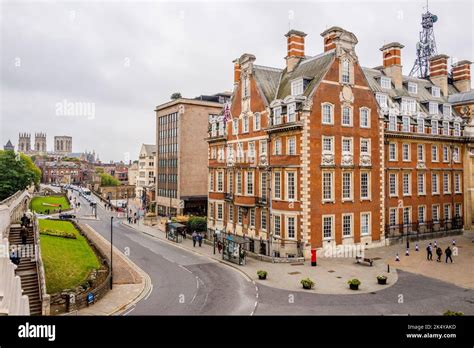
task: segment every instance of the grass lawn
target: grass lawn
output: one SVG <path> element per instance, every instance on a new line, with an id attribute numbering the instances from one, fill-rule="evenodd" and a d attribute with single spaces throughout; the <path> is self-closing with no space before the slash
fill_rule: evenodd
<path id="1" fill-rule="evenodd" d="M 80 234 L 70 222 L 66 221 L 58 221 L 41 219 L 39 222 L 40 231 L 44 229 L 63 231 L 76 234 L 77 239 L 73 239 L 46 235 L 40 235 L 41 251 L 45 270 L 47 293 L 52 294 L 67 289 L 73 288 L 79 285 L 86 280 L 92 269 L 98 269 L 100 266 L 99 261 L 84 237 Z"/>
<path id="2" fill-rule="evenodd" d="M 44 205 L 43 203 L 48 204 L 61 204 L 62 212 L 71 208 L 66 197 L 61 195 L 59 196 L 50 196 L 38 197 L 34 197 L 31 202 L 31 210 L 35 211 L 36 213 L 40 213 L 44 214 L 47 209 L 50 209 L 51 214 L 55 209 L 59 209 L 59 206 Z"/>

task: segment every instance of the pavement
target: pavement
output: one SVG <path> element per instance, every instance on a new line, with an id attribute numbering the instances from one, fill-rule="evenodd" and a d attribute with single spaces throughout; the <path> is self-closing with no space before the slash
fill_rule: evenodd
<path id="1" fill-rule="evenodd" d="M 398 278 L 396 269 L 392 269 L 388 274 L 386 262 L 375 261 L 372 267 L 363 263 L 359 264 L 355 263 L 355 257 L 328 257 L 320 258 L 317 267 L 311 267 L 310 261 L 290 263 L 273 263 L 262 261 L 247 257 L 245 265 L 237 265 L 222 259 L 222 255 L 218 253 L 214 254 L 213 246 L 208 245 L 203 243 L 202 247 L 193 247 L 191 238 L 185 238 L 180 244 L 166 239 L 165 232 L 156 226 L 152 227 L 141 224 L 129 224 L 124 220 L 121 224 L 172 244 L 178 247 L 204 256 L 235 268 L 256 283 L 275 288 L 294 291 L 305 291 L 323 294 L 348 294 L 367 293 L 380 290 L 395 284 Z M 311 290 L 303 290 L 300 281 L 308 277 L 315 282 L 315 287 Z M 347 281 L 354 278 L 360 279 L 361 283 L 358 291 L 350 290 Z M 387 285 L 378 285 L 376 277 L 380 275 L 388 276 Z M 258 280 L 257 270 L 265 270 L 268 274 L 266 280 Z"/>

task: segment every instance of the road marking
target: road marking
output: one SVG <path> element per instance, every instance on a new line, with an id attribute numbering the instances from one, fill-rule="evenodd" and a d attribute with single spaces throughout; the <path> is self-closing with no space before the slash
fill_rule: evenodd
<path id="1" fill-rule="evenodd" d="M 153 284 L 151 284 L 150 287 L 150 289 L 147 295 L 144 300 L 146 301 L 150 296 L 153 290 Z"/>
<path id="2" fill-rule="evenodd" d="M 196 284 L 198 290 L 199 288 L 199 278 L 200 277 L 196 276 Z"/>
<path id="3" fill-rule="evenodd" d="M 135 307 L 132 308 L 128 311 L 123 314 L 124 316 L 127 315 L 134 310 L 135 310 Z"/>
<path id="4" fill-rule="evenodd" d="M 186 271 L 191 274 L 193 274 L 193 273 L 182 265 L 178 264 L 178 266 Z"/>

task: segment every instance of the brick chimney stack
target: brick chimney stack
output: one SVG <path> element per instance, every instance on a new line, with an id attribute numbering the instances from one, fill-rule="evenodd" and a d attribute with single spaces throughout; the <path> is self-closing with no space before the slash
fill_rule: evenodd
<path id="1" fill-rule="evenodd" d="M 456 88 L 461 92 L 469 92 L 471 89 L 471 85 L 470 66 L 472 62 L 467 60 L 463 60 L 453 64 L 452 71 L 453 83 Z"/>
<path id="2" fill-rule="evenodd" d="M 303 32 L 295 30 L 291 30 L 285 35 L 287 38 L 287 56 L 285 57 L 287 64 L 287 71 L 291 73 L 297 65 L 305 56 L 305 36 L 308 35 Z"/>
<path id="3" fill-rule="evenodd" d="M 433 57 L 429 60 L 430 64 L 429 68 L 430 72 L 430 79 L 432 83 L 439 87 L 445 97 L 448 95 L 448 56 L 444 54 L 440 54 Z"/>
<path id="4" fill-rule="evenodd" d="M 396 89 L 402 89 L 403 83 L 402 71 L 401 56 L 401 51 L 404 47 L 403 45 L 397 42 L 392 42 L 387 44 L 380 48 L 380 51 L 382 51 L 383 57 L 383 65 L 385 74 L 391 78 L 394 84 Z"/>
<path id="5" fill-rule="evenodd" d="M 324 50 L 325 52 L 335 48 L 336 50 L 336 56 L 339 57 L 349 52 L 356 60 L 355 47 L 358 42 L 357 37 L 352 33 L 342 28 L 334 26 L 324 31 L 321 35 L 324 39 Z"/>
<path id="6" fill-rule="evenodd" d="M 239 61 L 239 58 L 238 58 L 233 61 L 234 65 L 234 85 L 237 85 L 240 81 L 241 69 Z"/>

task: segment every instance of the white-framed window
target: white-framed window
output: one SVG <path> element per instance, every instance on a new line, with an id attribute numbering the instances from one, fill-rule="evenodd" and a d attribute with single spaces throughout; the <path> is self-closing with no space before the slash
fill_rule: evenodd
<path id="1" fill-rule="evenodd" d="M 454 175 L 454 179 L 455 193 L 460 193 L 462 192 L 461 181 L 461 175 L 459 173 L 455 173 Z"/>
<path id="2" fill-rule="evenodd" d="M 403 185 L 403 196 L 410 196 L 411 194 L 411 173 L 403 173 L 402 179 Z"/>
<path id="3" fill-rule="evenodd" d="M 353 174 L 352 172 L 343 171 L 342 174 L 342 200 L 345 201 L 352 200 L 352 196 Z"/>
<path id="4" fill-rule="evenodd" d="M 243 116 L 242 121 L 243 130 L 241 131 L 244 133 L 248 133 L 249 131 L 249 120 L 248 116 Z"/>
<path id="5" fill-rule="evenodd" d="M 397 225 L 398 219 L 398 209 L 396 208 L 390 208 L 389 211 L 389 225 L 392 226 Z"/>
<path id="6" fill-rule="evenodd" d="M 214 190 L 214 173 L 212 170 L 209 174 L 209 191 L 213 192 Z"/>
<path id="7" fill-rule="evenodd" d="M 214 219 L 214 213 L 215 215 L 214 208 L 214 203 L 209 203 L 208 209 L 209 215 L 210 218 L 213 219 Z"/>
<path id="8" fill-rule="evenodd" d="M 403 143 L 402 146 L 402 160 L 405 161 L 410 161 L 411 159 L 411 157 L 410 144 L 407 143 Z"/>
<path id="9" fill-rule="evenodd" d="M 425 128 L 424 119 L 420 117 L 418 117 L 417 120 L 417 129 L 418 133 L 422 134 L 423 133 L 425 132 Z"/>
<path id="10" fill-rule="evenodd" d="M 438 146 L 436 145 L 432 145 L 432 162 L 437 162 L 439 161 L 438 156 Z"/>
<path id="11" fill-rule="evenodd" d="M 282 107 L 280 106 L 276 107 L 274 107 L 273 112 L 273 123 L 274 125 L 278 125 L 282 123 Z"/>
<path id="12" fill-rule="evenodd" d="M 360 127 L 363 128 L 370 128 L 370 113 L 369 109 L 364 107 L 360 109 Z"/>
<path id="13" fill-rule="evenodd" d="M 449 136 L 450 134 L 449 129 L 450 131 L 449 122 L 450 121 L 443 121 L 443 135 Z"/>
<path id="14" fill-rule="evenodd" d="M 348 106 L 344 106 L 342 109 L 342 121 L 341 119 L 342 126 L 351 126 L 353 125 L 352 114 L 352 108 Z"/>
<path id="15" fill-rule="evenodd" d="M 411 207 L 404 207 L 403 210 L 403 224 L 406 225 L 411 223 Z"/>
<path id="16" fill-rule="evenodd" d="M 242 174 L 239 170 L 237 173 L 236 171 L 236 193 L 238 194 L 242 194 Z"/>
<path id="17" fill-rule="evenodd" d="M 396 131 L 397 129 L 397 116 L 395 115 L 389 115 L 389 130 L 392 131 Z"/>
<path id="18" fill-rule="evenodd" d="M 342 72 L 341 76 L 342 80 L 342 83 L 350 83 L 350 64 L 348 60 L 346 59 L 345 58 L 342 62 Z"/>
<path id="19" fill-rule="evenodd" d="M 353 214 L 342 214 L 342 236 L 344 237 L 351 236 L 353 233 Z"/>
<path id="20" fill-rule="evenodd" d="M 448 173 L 444 173 L 443 176 L 443 193 L 445 194 L 449 194 L 451 193 L 450 182 L 450 174 Z"/>
<path id="21" fill-rule="evenodd" d="M 425 161 L 424 146 L 423 144 L 418 144 L 417 148 L 418 150 L 418 157 L 417 155 L 418 162 L 423 162 Z"/>
<path id="22" fill-rule="evenodd" d="M 329 171 L 323 171 L 322 176 L 322 185 L 323 201 L 326 202 L 332 202 L 334 199 L 333 188 L 334 190 L 334 181 L 333 172 Z"/>
<path id="23" fill-rule="evenodd" d="M 413 82 L 408 82 L 408 92 L 412 94 L 417 94 L 418 88 L 418 87 L 417 83 Z"/>
<path id="24" fill-rule="evenodd" d="M 361 199 L 370 199 L 370 173 L 368 172 L 361 172 L 360 175 L 360 193 Z"/>
<path id="25" fill-rule="evenodd" d="M 223 220 L 223 204 L 221 203 L 217 203 L 217 220 Z"/>
<path id="26" fill-rule="evenodd" d="M 296 155 L 296 137 L 289 137 L 287 140 L 287 154 L 290 155 Z"/>
<path id="27" fill-rule="evenodd" d="M 286 193 L 287 197 L 286 197 L 288 201 L 297 199 L 296 198 L 296 172 L 294 171 L 290 171 L 286 172 Z"/>
<path id="28" fill-rule="evenodd" d="M 273 185 L 274 199 L 281 199 L 281 172 L 277 171 L 273 173 L 274 177 L 274 181 Z"/>
<path id="29" fill-rule="evenodd" d="M 230 171 L 228 173 L 228 181 L 227 183 L 228 187 L 228 191 L 229 193 L 233 193 L 234 192 L 233 183 L 233 173 L 234 172 Z"/>
<path id="30" fill-rule="evenodd" d="M 262 199 L 264 199 L 266 202 L 267 196 L 267 172 L 263 171 L 261 171 L 260 174 L 260 192 Z"/>
<path id="31" fill-rule="evenodd" d="M 331 125 L 334 124 L 334 109 L 333 105 L 328 103 L 324 103 L 323 105 L 322 103 L 322 123 Z"/>
<path id="32" fill-rule="evenodd" d="M 425 183 L 425 174 L 423 173 L 418 173 L 418 195 L 424 195 L 426 194 Z"/>
<path id="33" fill-rule="evenodd" d="M 461 130 L 460 123 L 456 122 L 453 124 L 454 128 L 454 134 L 452 135 L 457 136 L 461 136 Z"/>
<path id="34" fill-rule="evenodd" d="M 381 108 L 387 108 L 388 106 L 388 99 L 386 94 L 378 93 L 376 95 L 376 99 L 378 103 Z"/>
<path id="35" fill-rule="evenodd" d="M 362 138 L 360 140 L 360 153 L 366 155 L 370 155 L 370 139 Z"/>
<path id="36" fill-rule="evenodd" d="M 435 86 L 432 86 L 431 88 L 432 96 L 435 97 L 440 97 L 440 88 Z"/>
<path id="37" fill-rule="evenodd" d="M 241 225 L 243 222 L 243 213 L 242 209 L 243 211 L 242 207 L 239 207 L 237 208 L 238 212 L 238 219 L 237 223 Z"/>
<path id="38" fill-rule="evenodd" d="M 261 212 L 261 217 L 260 226 L 262 230 L 266 230 L 267 228 L 267 211 L 266 209 L 262 209 Z"/>
<path id="39" fill-rule="evenodd" d="M 439 210 L 440 208 L 438 204 L 434 205 L 432 205 L 432 221 L 434 222 L 438 222 L 439 220 Z"/>
<path id="40" fill-rule="evenodd" d="M 438 135 L 439 131 L 438 122 L 437 120 L 432 120 L 431 123 L 431 134 L 433 134 Z"/>
<path id="41" fill-rule="evenodd" d="M 429 114 L 434 115 L 438 115 L 439 111 L 439 108 L 438 103 L 433 102 L 429 102 Z"/>
<path id="42" fill-rule="evenodd" d="M 425 223 L 426 219 L 426 207 L 427 206 L 422 205 L 418 206 L 418 222 L 422 224 Z"/>
<path id="43" fill-rule="evenodd" d="M 274 143 L 274 155 L 281 155 L 282 153 L 282 147 L 281 138 L 275 138 Z"/>
<path id="44" fill-rule="evenodd" d="M 249 195 L 253 195 L 254 193 L 254 172 L 252 171 L 247 171 L 246 182 L 246 194 Z"/>
<path id="45" fill-rule="evenodd" d="M 322 139 L 323 149 L 323 153 L 329 153 L 334 154 L 334 137 L 323 136 Z"/>
<path id="46" fill-rule="evenodd" d="M 389 143 L 389 161 L 396 161 L 397 159 L 397 148 L 396 143 Z"/>
<path id="47" fill-rule="evenodd" d="M 391 89 L 391 79 L 388 77 L 382 76 L 380 80 L 380 84 L 382 88 L 387 89 Z"/>
<path id="48" fill-rule="evenodd" d="M 342 137 L 342 154 L 352 154 L 353 152 L 353 139 L 351 138 Z"/>
<path id="49" fill-rule="evenodd" d="M 432 174 L 431 180 L 432 190 L 432 194 L 439 194 L 439 178 L 438 174 Z"/>
<path id="50" fill-rule="evenodd" d="M 323 237 L 325 240 L 332 239 L 333 235 L 334 223 L 334 216 L 332 215 L 323 215 L 322 218 L 322 223 Z"/>
<path id="51" fill-rule="evenodd" d="M 267 140 L 260 140 L 259 143 L 259 154 L 262 155 L 267 154 Z"/>
<path id="52" fill-rule="evenodd" d="M 450 158 L 449 147 L 445 145 L 443 147 L 443 162 L 449 162 Z"/>
<path id="53" fill-rule="evenodd" d="M 296 103 L 289 103 L 287 107 L 287 122 L 295 122 L 296 120 Z"/>
<path id="54" fill-rule="evenodd" d="M 287 238 L 291 239 L 295 239 L 296 237 L 296 217 L 292 216 L 288 216 L 287 215 L 286 220 Z"/>
<path id="55" fill-rule="evenodd" d="M 273 223 L 274 235 L 277 236 L 281 236 L 281 216 L 279 215 L 274 215 L 273 219 Z"/>
<path id="56" fill-rule="evenodd" d="M 249 211 L 249 226 L 251 227 L 255 227 L 255 208 L 251 208 Z"/>
<path id="57" fill-rule="evenodd" d="M 360 232 L 361 236 L 371 235 L 371 213 L 369 212 L 363 212 L 365 213 L 361 213 L 360 218 L 361 216 L 360 224 L 361 224 L 360 228 Z"/>
<path id="58" fill-rule="evenodd" d="M 223 192 L 224 188 L 224 173 L 222 171 L 218 171 L 217 174 L 217 192 Z"/>
<path id="59" fill-rule="evenodd" d="M 257 131 L 261 129 L 261 116 L 258 112 L 254 114 L 253 119 L 253 127 L 254 131 Z"/>
<path id="60" fill-rule="evenodd" d="M 405 132 L 410 132 L 410 117 L 408 116 L 403 116 L 402 120 L 403 122 L 402 127 L 402 131 Z"/>
<path id="61" fill-rule="evenodd" d="M 458 163 L 460 162 L 460 158 L 459 154 L 460 150 L 459 147 L 453 147 L 452 150 L 452 157 L 454 162 Z"/>
<path id="62" fill-rule="evenodd" d="M 248 77 L 245 77 L 243 81 L 243 97 L 245 98 L 250 96 L 250 81 Z"/>
<path id="63" fill-rule="evenodd" d="M 447 220 L 451 219 L 451 204 L 444 204 L 443 209 L 444 207 L 444 219 Z"/>
<path id="64" fill-rule="evenodd" d="M 291 94 L 294 96 L 302 95 L 304 91 L 304 83 L 303 78 L 301 78 L 291 82 Z"/>
<path id="65" fill-rule="evenodd" d="M 454 211 L 455 217 L 461 217 L 462 215 L 462 204 L 460 203 L 455 203 L 455 213 Z"/>
<path id="66" fill-rule="evenodd" d="M 451 116 L 452 114 L 452 108 L 450 104 L 443 104 L 443 115 L 447 116 Z"/>
<path id="67" fill-rule="evenodd" d="M 398 180 L 397 178 L 398 174 L 394 173 L 389 173 L 389 195 L 392 196 L 397 196 L 398 194 Z"/>
<path id="68" fill-rule="evenodd" d="M 255 151 L 255 142 L 253 141 L 249 141 L 248 144 L 248 157 L 253 159 L 253 157 L 254 159 L 256 154 Z"/>
<path id="69" fill-rule="evenodd" d="M 236 118 L 235 117 L 232 121 L 232 133 L 233 135 L 237 135 L 238 133 L 238 121 L 240 121 Z"/>
<path id="70" fill-rule="evenodd" d="M 229 222 L 233 222 L 234 218 L 234 206 L 231 204 L 229 204 L 228 214 L 228 218 Z"/>
<path id="71" fill-rule="evenodd" d="M 412 99 L 404 98 L 402 98 L 401 103 L 401 112 L 404 114 L 408 113 L 412 114 L 416 113 L 416 100 Z"/>

